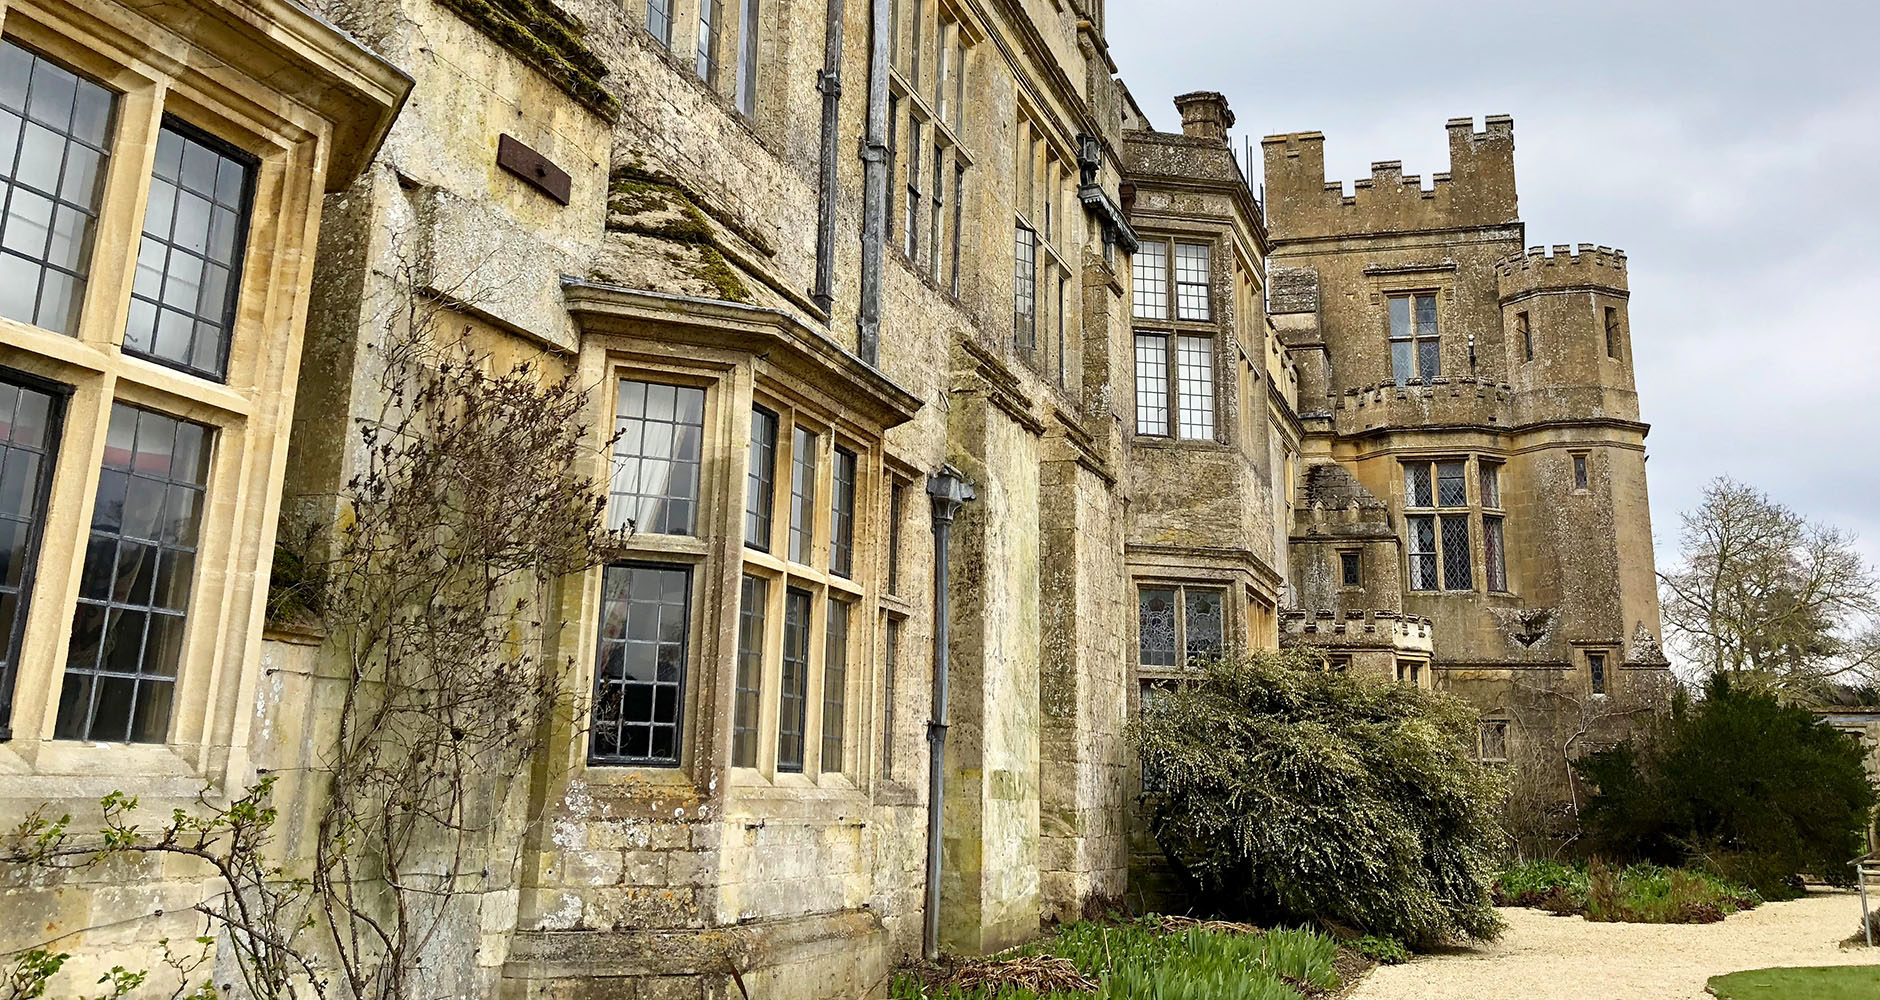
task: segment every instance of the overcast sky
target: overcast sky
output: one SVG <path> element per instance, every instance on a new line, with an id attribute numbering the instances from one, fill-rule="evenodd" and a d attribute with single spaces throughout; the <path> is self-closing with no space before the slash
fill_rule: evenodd
<path id="1" fill-rule="evenodd" d="M 1645 0 L 1531 4 L 1445 1 L 1309 4 L 1237 0 L 1108 0 L 1108 36 L 1124 79 L 1157 129 L 1180 130 L 1171 97 L 1198 88 L 1224 92 L 1238 117 L 1236 144 L 1281 132 L 1323 130 L 1330 179 L 1368 177 L 1371 161 L 1402 159 L 1406 174 L 1448 170 L 1445 119 L 1503 113 L 1514 116 L 1520 206 L 1530 245 L 1593 242 L 1628 251 L 1634 353 L 1648 439 L 1654 529 L 1661 569 L 1676 559 L 1679 518 L 1711 478 L 1724 473 L 1758 486 L 1802 513 L 1858 532 L 1870 563 L 1880 561 L 1880 127 L 1880 6 L 1867 0 L 1691 3 Z"/>

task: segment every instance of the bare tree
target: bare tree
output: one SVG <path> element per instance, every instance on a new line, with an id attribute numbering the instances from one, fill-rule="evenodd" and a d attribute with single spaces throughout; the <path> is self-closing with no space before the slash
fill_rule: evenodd
<path id="1" fill-rule="evenodd" d="M 1854 537 L 1843 530 L 1808 520 L 1749 486 L 1721 476 L 1707 486 L 1701 506 L 1682 515 L 1682 567 L 1660 575 L 1664 619 L 1671 644 L 1707 673 L 1728 672 L 1794 696 L 1808 696 L 1828 684 L 1870 683 L 1880 669 L 1880 583 L 1854 547 Z"/>

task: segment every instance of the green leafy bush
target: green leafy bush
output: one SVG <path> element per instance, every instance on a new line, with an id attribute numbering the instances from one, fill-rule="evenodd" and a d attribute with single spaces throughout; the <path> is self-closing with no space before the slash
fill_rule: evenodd
<path id="1" fill-rule="evenodd" d="M 1706 868 L 1752 887 L 1765 898 L 1792 898 L 1801 892 L 1800 874 L 1806 872 L 1838 885 L 1852 880 L 1848 861 L 1861 853 L 1865 824 L 1877 797 L 1864 769 L 1864 751 L 1855 739 L 1838 731 L 1805 708 L 1782 704 L 1768 694 L 1734 688 L 1726 675 L 1716 675 L 1699 703 L 1678 698 L 1668 719 L 1637 741 L 1589 756 L 1577 764 L 1580 775 L 1598 790 L 1582 813 L 1584 828 L 1592 847 L 1608 857 Z"/>
<path id="2" fill-rule="evenodd" d="M 1248 659 L 1207 664 L 1194 680 L 1155 696 L 1130 731 L 1141 760 L 1147 823 L 1175 870 L 1189 883 L 1197 908 L 1264 924 L 1325 921 L 1421 945 L 1460 935 L 1491 939 L 1501 926 L 1487 895 L 1488 872 L 1501 839 L 1494 817 L 1503 790 L 1497 774 L 1471 760 L 1477 725 L 1475 712 L 1458 699 L 1377 678 L 1327 672 L 1316 661 L 1296 654 L 1260 654 Z"/>
<path id="3" fill-rule="evenodd" d="M 1350 947 L 1363 956 L 1384 965 L 1393 965 L 1404 964 L 1410 960 L 1411 953 L 1407 946 L 1395 938 L 1367 935 L 1350 942 Z"/>

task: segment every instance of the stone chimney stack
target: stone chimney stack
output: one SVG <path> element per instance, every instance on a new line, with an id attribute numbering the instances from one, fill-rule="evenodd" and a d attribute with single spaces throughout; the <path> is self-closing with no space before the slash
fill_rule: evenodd
<path id="1" fill-rule="evenodd" d="M 1227 130 L 1235 124 L 1235 118 L 1223 94 L 1216 92 L 1200 91 L 1177 96 L 1174 101 L 1181 115 L 1183 132 L 1186 136 L 1226 143 Z"/>

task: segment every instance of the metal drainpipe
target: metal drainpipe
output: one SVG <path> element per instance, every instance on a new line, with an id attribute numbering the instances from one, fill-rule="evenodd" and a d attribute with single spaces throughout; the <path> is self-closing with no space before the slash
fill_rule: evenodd
<path id="1" fill-rule="evenodd" d="M 888 77 L 893 27 L 889 0 L 870 0 L 871 46 L 869 69 L 867 118 L 861 157 L 864 162 L 864 209 L 858 325 L 858 355 L 870 366 L 877 365 L 880 321 L 881 280 L 887 205 L 887 154 L 885 137 L 887 126 Z"/>
<path id="2" fill-rule="evenodd" d="M 939 958 L 939 913 L 941 888 L 942 832 L 945 786 L 944 748 L 949 721 L 948 702 L 949 608 L 949 545 L 951 524 L 960 507 L 976 499 L 976 492 L 952 466 L 945 466 L 927 482 L 933 509 L 934 557 L 934 640 L 932 716 L 928 729 L 930 756 L 926 899 L 924 908 L 923 953 L 930 962 Z"/>
<path id="3" fill-rule="evenodd" d="M 832 309 L 838 172 L 838 121 L 843 49 L 844 0 L 827 0 L 825 63 L 818 81 L 818 88 L 823 95 L 821 127 L 820 182 L 818 205 L 818 228 L 815 284 L 811 298 L 826 315 Z"/>

